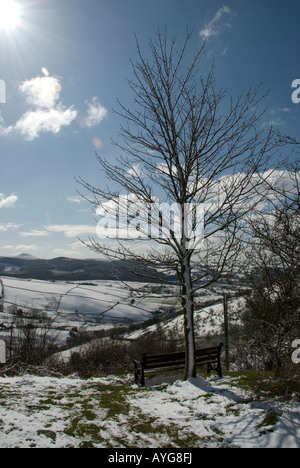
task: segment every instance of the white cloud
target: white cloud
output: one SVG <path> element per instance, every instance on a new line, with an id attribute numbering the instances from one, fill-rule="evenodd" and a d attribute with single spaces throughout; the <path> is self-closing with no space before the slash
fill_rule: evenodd
<path id="1" fill-rule="evenodd" d="M 280 108 L 270 109 L 269 112 L 269 118 L 267 119 L 262 123 L 263 127 L 267 127 L 267 128 L 271 126 L 276 127 L 284 126 L 288 125 L 288 124 L 291 119 L 294 120 L 295 116 L 293 112 L 290 108 L 286 107 L 284 108 Z"/>
<path id="2" fill-rule="evenodd" d="M 51 225 L 46 227 L 47 230 L 51 232 L 62 233 L 64 233 L 66 237 L 76 237 L 83 234 L 96 234 L 96 226 L 86 225 Z"/>
<path id="3" fill-rule="evenodd" d="M 69 127 L 78 116 L 79 112 L 73 105 L 69 107 L 65 106 L 62 101 L 60 95 L 62 90 L 62 86 L 59 78 L 51 76 L 46 68 L 42 67 L 43 76 L 39 76 L 23 82 L 19 87 L 19 92 L 24 95 L 27 103 L 31 108 L 24 113 L 14 125 L 6 125 L 0 114 L 0 135 L 5 136 L 16 134 L 20 134 L 28 141 L 32 141 L 37 138 L 43 133 L 50 133 L 57 134 L 65 127 Z M 107 110 L 98 102 L 98 98 L 94 97 L 88 104 L 86 117 L 81 117 L 78 119 L 80 127 L 87 128 L 98 126 L 107 115 Z M 94 146 L 98 149 L 102 147 L 102 142 L 98 137 L 93 140 Z"/>
<path id="4" fill-rule="evenodd" d="M 143 170 L 141 166 L 142 165 L 137 164 L 135 165 L 133 165 L 127 172 L 127 174 L 133 177 L 142 177 L 144 173 L 143 174 Z"/>
<path id="5" fill-rule="evenodd" d="M 34 108 L 24 113 L 16 123 L 17 124 L 6 127 L 2 118 L 0 122 L 0 133 L 4 136 L 16 133 L 21 134 L 26 140 L 31 141 L 39 137 L 41 133 L 51 133 L 56 134 L 60 132 L 62 128 L 68 126 L 76 119 L 78 112 L 73 107 L 67 108 L 59 99 L 62 87 L 57 77 L 43 76 L 24 81 L 19 87 L 19 91 L 25 95 L 27 103 Z"/>
<path id="6" fill-rule="evenodd" d="M 62 86 L 59 78 L 51 76 L 45 67 L 42 68 L 43 76 L 39 76 L 25 81 L 19 86 L 19 92 L 25 97 L 26 103 L 31 107 L 19 119 L 14 125 L 6 125 L 0 114 L 0 135 L 5 136 L 19 134 L 27 141 L 32 141 L 37 138 L 43 133 L 47 133 L 58 134 L 64 127 L 68 127 L 75 121 L 79 114 L 78 110 L 73 106 L 68 107 L 64 105 L 61 99 Z M 98 101 L 98 97 L 93 97 L 91 102 L 87 102 L 87 115 L 78 119 L 79 126 L 90 128 L 99 125 L 107 115 L 107 111 Z M 102 148 L 102 141 L 98 138 L 94 138 L 93 142 L 94 146 L 98 149 Z"/>
<path id="7" fill-rule="evenodd" d="M 97 101 L 97 97 L 93 97 L 92 102 L 88 102 L 87 115 L 86 117 L 82 117 L 79 121 L 79 125 L 84 128 L 85 127 L 90 127 L 88 128 L 94 127 L 100 124 L 104 119 L 107 115 L 107 110 Z"/>
<path id="8" fill-rule="evenodd" d="M 232 14 L 232 12 L 228 6 L 225 5 L 220 8 L 219 9 L 214 16 L 211 21 L 209 21 L 199 33 L 201 37 L 205 40 L 206 40 L 213 36 L 217 36 L 220 34 L 221 30 L 220 20 L 224 15 L 228 15 Z M 227 22 L 226 26 L 230 28 L 231 24 Z"/>
<path id="9" fill-rule="evenodd" d="M 38 77 L 25 81 L 19 86 L 19 90 L 26 96 L 26 101 L 34 107 L 51 109 L 55 106 L 59 98 L 62 87 L 58 79 L 54 77 L 46 76 L 42 77 Z"/>
<path id="10" fill-rule="evenodd" d="M 7 232 L 9 230 L 16 230 L 22 226 L 21 224 L 9 223 L 0 223 L 0 231 L 3 232 Z"/>
<path id="11" fill-rule="evenodd" d="M 75 258 L 81 258 L 85 256 L 86 254 L 86 247 L 82 242 L 78 241 L 67 245 L 67 248 L 62 248 L 56 249 L 52 252 L 55 256 L 59 256 Z"/>
<path id="12" fill-rule="evenodd" d="M 46 231 L 45 230 L 33 229 L 33 230 L 26 232 L 22 232 L 19 234 L 23 237 L 44 237 L 49 235 L 50 234 Z"/>
<path id="13" fill-rule="evenodd" d="M 10 250 L 11 250 L 22 253 L 23 252 L 33 251 L 38 250 L 38 247 L 35 245 L 29 245 L 21 244 L 19 245 L 9 245 L 3 246 L 3 249 Z"/>
<path id="14" fill-rule="evenodd" d="M 20 85 L 19 89 L 26 97 L 26 102 L 37 109 L 26 112 L 13 127 L 10 127 L 10 131 L 15 131 L 23 135 L 26 140 L 31 141 L 38 137 L 43 132 L 49 132 L 55 134 L 59 133 L 63 127 L 69 126 L 76 118 L 78 113 L 72 106 L 68 108 L 59 101 L 60 94 L 62 87 L 57 77 L 46 76 L 38 77 L 25 81 Z"/>
<path id="15" fill-rule="evenodd" d="M 88 116 L 86 122 L 88 127 L 92 127 L 98 125 L 107 115 L 107 111 L 101 104 L 97 102 L 97 97 L 93 97 L 92 101 L 93 102 L 88 104 L 88 112 L 87 110 Z"/>
<path id="16" fill-rule="evenodd" d="M 14 207 L 16 202 L 17 202 L 18 198 L 15 194 L 12 194 L 6 197 L 5 194 L 1 193 L 0 194 L 0 208 L 10 208 Z"/>
<path id="17" fill-rule="evenodd" d="M 35 111 L 25 113 L 12 129 L 14 131 L 18 131 L 26 140 L 31 141 L 38 137 L 43 132 L 56 134 L 60 132 L 62 128 L 70 125 L 72 121 L 74 121 L 77 116 L 77 111 L 72 108 L 67 109 L 60 104 L 56 107 L 48 110 L 44 109 L 38 109 Z"/>
<path id="18" fill-rule="evenodd" d="M 81 202 L 81 198 L 77 196 L 70 196 L 66 198 L 68 199 L 67 200 L 72 203 L 75 203 L 80 204 Z"/>

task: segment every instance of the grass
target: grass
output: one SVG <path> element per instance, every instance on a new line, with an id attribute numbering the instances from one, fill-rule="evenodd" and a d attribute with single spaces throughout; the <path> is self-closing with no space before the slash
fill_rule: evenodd
<path id="1" fill-rule="evenodd" d="M 71 416 L 68 426 L 64 432 L 71 437 L 83 439 L 81 447 L 92 448 L 100 444 L 106 447 L 133 447 L 137 439 L 149 438 L 156 440 L 161 439 L 161 448 L 172 447 L 184 448 L 189 447 L 197 447 L 201 443 L 205 444 L 206 440 L 199 441 L 199 437 L 192 433 L 178 428 L 175 423 L 169 426 L 160 425 L 155 419 L 144 414 L 136 408 L 132 409 L 127 398 L 139 392 L 152 391 L 146 388 L 133 388 L 124 384 L 117 385 L 113 384 L 89 383 L 89 391 L 92 391 L 93 397 L 92 401 L 80 393 L 70 393 L 67 398 L 73 402 L 64 402 L 65 407 L 71 409 Z M 225 372 L 223 376 L 229 376 L 234 379 L 232 385 L 237 386 L 252 394 L 248 401 L 256 399 L 261 400 L 281 395 L 281 383 L 274 380 L 273 372 L 251 371 L 243 372 Z M 258 427 L 261 435 L 272 430 L 278 421 L 279 413 L 268 411 Z M 61 396 L 52 394 L 41 400 L 41 404 L 45 406 L 52 404 L 61 404 Z M 226 408 L 226 413 L 238 417 L 241 410 L 239 405 L 229 404 Z M 198 398 L 204 398 L 208 405 L 213 395 L 209 393 Z M 220 442 L 224 435 L 215 429 L 216 436 Z M 46 430 L 45 436 L 53 438 L 52 430 Z M 116 436 L 113 429 L 118 425 L 118 431 L 122 436 Z M 101 416 L 94 411 L 96 407 L 101 408 Z M 107 431 L 112 435 L 107 439 Z M 161 375 L 162 381 L 165 375 Z M 203 418 L 199 414 L 199 419 Z M 203 419 L 207 419 L 206 415 Z"/>
<path id="2" fill-rule="evenodd" d="M 126 433 L 130 427 L 136 431 L 142 430 L 146 433 L 154 430 L 151 426 L 152 421 L 138 421 L 137 418 L 129 418 L 130 406 L 125 396 L 140 390 L 137 389 L 133 391 L 131 387 L 124 385 L 109 385 L 93 383 L 89 385 L 89 391 L 92 391 L 93 399 L 81 399 L 80 395 L 76 395 L 76 410 L 70 420 L 69 426 L 64 432 L 69 436 L 84 439 L 80 448 L 92 448 L 100 444 L 101 445 L 112 448 L 116 446 L 126 447 Z M 104 429 L 118 425 L 122 434 L 122 423 L 124 427 L 124 438 L 119 438 L 114 435 L 112 428 L 110 440 L 103 436 Z M 94 412 L 95 407 L 101 408 L 101 415 Z"/>
<path id="3" fill-rule="evenodd" d="M 273 432 L 274 427 L 278 422 L 283 413 L 280 411 L 270 410 L 268 411 L 267 411 L 265 416 L 261 423 L 257 426 L 258 430 L 260 428 L 265 428 L 260 431 L 260 435 L 264 435 L 268 432 Z"/>
<path id="4" fill-rule="evenodd" d="M 131 399 L 146 396 L 148 392 L 163 390 L 165 386 L 156 385 L 155 389 L 134 387 L 123 377 L 114 382 L 84 381 L 80 387 L 72 386 L 65 388 L 50 388 L 25 401 L 25 412 L 31 416 L 40 413 L 44 413 L 45 419 L 40 419 L 47 422 L 37 428 L 37 435 L 54 444 L 59 442 L 62 432 L 67 438 L 66 447 L 92 448 L 97 447 L 120 448 L 145 447 L 154 446 L 162 448 L 180 448 L 205 446 L 217 441 L 222 442 L 225 436 L 217 426 L 210 425 L 215 435 L 209 434 L 201 439 L 191 431 L 189 426 L 182 425 L 178 426 L 175 421 L 165 424 L 141 411 L 138 406 L 129 404 Z M 239 403 L 230 402 L 224 409 L 224 416 L 239 417 L 242 413 L 244 404 L 253 400 L 265 400 L 275 397 L 282 396 L 282 382 L 274 381 L 274 376 L 272 372 L 244 371 L 246 372 L 224 372 L 224 376 L 230 376 L 232 380 L 231 387 L 239 387 L 250 393 L 250 398 Z M 273 409 L 262 414 L 257 426 L 260 436 L 274 429 L 281 415 Z M 18 403 L 18 393 L 12 388 L 2 387 L 0 397 L 0 405 L 10 406 L 10 398 Z M 197 413 L 193 415 L 197 420 L 214 421 L 214 415 Z M 196 396 L 196 400 L 201 398 L 208 405 L 213 402 L 213 393 Z M 57 413 L 64 423 L 57 428 L 55 417 Z M 175 394 L 169 397 L 170 403 L 181 402 Z M 162 383 L 165 376 L 161 374 Z M 168 380 L 172 376 L 168 373 Z M 32 440 L 32 447 L 36 443 Z M 228 380 L 226 384 L 231 385 Z"/>
<path id="5" fill-rule="evenodd" d="M 300 375 L 291 372 L 283 374 L 280 379 L 275 380 L 273 371 L 260 371 L 252 370 L 250 371 L 224 372 L 224 376 L 228 375 L 229 376 L 235 378 L 234 384 L 253 394 L 253 398 L 260 400 L 282 397 L 283 398 L 288 398 L 292 395 L 300 397 Z"/>
<path id="6" fill-rule="evenodd" d="M 38 430 L 37 433 L 39 435 L 43 435 L 47 437 L 48 437 L 54 441 L 56 440 L 56 434 L 55 432 L 50 430 L 45 429 L 43 430 Z"/>
<path id="7" fill-rule="evenodd" d="M 95 390 L 100 395 L 99 402 L 101 404 L 101 408 L 106 409 L 107 413 L 104 419 L 111 419 L 121 414 L 128 414 L 129 410 L 129 405 L 126 400 L 126 395 L 130 392 L 130 388 L 124 387 L 123 386 L 121 390 L 120 387 L 112 385 L 111 386 L 103 385 L 98 384 L 94 386 Z"/>
<path id="8" fill-rule="evenodd" d="M 80 448 L 92 448 L 100 445 L 113 448 L 119 447 L 128 448 L 134 447 L 138 439 L 140 445 L 145 439 L 145 446 L 147 446 L 146 440 L 153 439 L 154 443 L 160 442 L 160 448 L 179 447 L 177 448 L 195 447 L 199 446 L 199 437 L 188 431 L 183 431 L 174 424 L 167 426 L 158 423 L 156 419 L 146 415 L 136 408 L 132 409 L 128 401 L 127 396 L 132 396 L 139 392 L 147 392 L 152 390 L 145 388 L 134 388 L 124 385 L 109 385 L 94 383 L 89 384 L 89 389 L 93 388 L 93 402 L 82 399 L 79 394 L 73 394 L 74 404 L 76 411 L 70 419 L 68 426 L 64 432 L 71 437 L 84 439 Z M 102 414 L 101 418 L 93 412 L 95 405 L 101 408 Z M 119 437 L 115 435 L 113 429 L 117 424 Z M 107 435 L 112 427 L 111 437 L 107 439 Z M 51 430 L 48 436 L 51 437 Z"/>

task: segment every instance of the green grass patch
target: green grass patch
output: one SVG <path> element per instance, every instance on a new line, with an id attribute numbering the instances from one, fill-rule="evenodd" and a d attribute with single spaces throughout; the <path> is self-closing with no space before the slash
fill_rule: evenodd
<path id="1" fill-rule="evenodd" d="M 293 375 L 285 374 L 279 379 L 275 380 L 273 371 L 261 371 L 249 370 L 251 371 L 228 372 L 224 372 L 224 376 L 229 376 L 235 378 L 231 385 L 239 387 L 251 393 L 253 398 L 261 401 L 272 398 L 279 397 L 288 398 L 291 394 L 296 395 L 300 398 L 300 375 Z"/>
<path id="2" fill-rule="evenodd" d="M 273 410 L 269 410 L 265 415 L 262 421 L 257 427 L 258 429 L 262 428 L 266 428 L 260 431 L 260 435 L 264 435 L 268 432 L 273 432 L 274 427 L 278 422 L 283 413 L 279 411 Z"/>
<path id="3" fill-rule="evenodd" d="M 50 430 L 44 429 L 43 430 L 39 430 L 37 431 L 37 435 L 43 435 L 48 438 L 49 438 L 53 441 L 55 442 L 56 438 L 57 437 L 55 432 Z"/>

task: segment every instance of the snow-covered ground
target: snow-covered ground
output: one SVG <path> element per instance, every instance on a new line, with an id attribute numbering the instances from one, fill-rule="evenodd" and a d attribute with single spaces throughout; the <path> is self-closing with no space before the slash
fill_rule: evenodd
<path id="1" fill-rule="evenodd" d="M 160 311 L 179 307 L 178 298 L 176 298 L 170 287 L 163 289 L 158 285 L 143 283 L 124 283 L 117 281 L 68 282 L 58 281 L 54 282 L 37 280 L 30 280 L 7 277 L 2 277 L 4 292 L 3 312 L 0 308 L 0 339 L 4 332 L 5 328 L 1 328 L 1 323 L 8 327 L 12 319 L 11 307 L 14 306 L 25 311 L 33 308 L 47 313 L 54 321 L 54 326 L 60 330 L 60 338 L 63 342 L 70 329 L 76 327 L 83 331 L 93 331 L 106 329 L 114 326 L 135 323 L 142 323 Z M 210 333 L 218 333 L 223 320 L 222 292 L 230 290 L 226 285 L 222 284 L 217 288 L 203 290 L 198 300 L 199 305 L 204 304 L 203 308 L 199 309 L 196 315 L 196 325 L 201 336 L 206 336 Z M 168 321 L 164 324 L 165 328 L 177 326 L 182 327 L 182 317 Z M 140 335 L 142 331 L 138 330 L 127 337 L 133 339 Z M 144 331 L 148 332 L 155 329 L 154 326 Z M 237 304 L 237 300 L 233 299 L 231 305 Z M 207 301 L 213 305 L 205 307 Z"/>
<path id="2" fill-rule="evenodd" d="M 202 308 L 195 313 L 195 329 L 197 337 L 206 337 L 212 334 L 219 334 L 221 331 L 224 324 L 224 308 L 221 302 Z M 183 331 L 183 319 L 182 314 L 172 319 L 166 319 L 161 325 L 164 330 L 171 330 L 175 328 Z M 138 330 L 125 334 L 124 336 L 132 340 L 148 334 L 156 330 L 156 325 L 152 325 L 142 330 L 138 329 Z M 242 301 L 240 298 L 236 299 L 235 298 L 230 301 L 230 311 L 237 310 Z M 234 321 L 236 321 L 236 317 L 234 315 Z M 218 298 L 220 302 L 220 298 Z"/>
<path id="3" fill-rule="evenodd" d="M 173 383 L 154 386 L 142 389 L 132 383 L 132 375 L 122 379 L 113 376 L 86 380 L 68 378 L 40 377 L 27 375 L 18 377 L 0 377 L 0 448 L 25 448 L 29 447 L 46 448 L 88 447 L 135 448 L 176 448 L 228 447 L 255 448 L 300 448 L 300 407 L 298 402 L 281 403 L 275 401 L 261 402 L 253 401 L 238 385 L 238 380 L 231 378 L 218 379 L 212 378 L 208 381 L 198 378 L 185 382 L 178 380 Z"/>
<path id="4" fill-rule="evenodd" d="M 7 277 L 2 277 L 4 289 L 4 307 L 0 314 L 0 339 L 9 339 L 10 333 L 10 325 L 13 318 L 11 314 L 12 305 L 25 311 L 32 308 L 48 313 L 46 314 L 53 319 L 54 333 L 58 344 L 65 345 L 71 330 L 75 328 L 79 331 L 87 332 L 109 330 L 117 326 L 140 324 L 162 311 L 178 309 L 180 305 L 171 288 L 163 289 L 158 285 L 143 283 L 126 283 L 115 281 L 74 282 L 30 280 Z M 234 288 L 222 283 L 217 287 L 203 290 L 197 300 L 198 304 L 195 319 L 196 337 L 205 338 L 211 335 L 219 335 L 223 333 L 224 315 L 222 300 L 223 291 L 234 293 Z M 181 315 L 173 318 L 167 318 L 160 322 L 160 326 L 166 331 L 175 329 L 180 335 L 183 331 L 183 319 Z M 146 328 L 144 326 L 124 335 L 126 339 L 134 340 L 142 335 L 146 335 L 156 330 L 157 325 L 151 325 Z M 230 301 L 230 310 L 237 309 L 240 300 L 232 297 Z M 69 350 L 61 354 L 61 358 L 68 360 L 70 355 Z"/>
<path id="5" fill-rule="evenodd" d="M 58 327 L 78 327 L 86 329 L 102 329 L 108 324 L 116 323 L 121 324 L 141 322 L 151 318 L 152 314 L 161 307 L 172 307 L 172 299 L 166 300 L 160 298 L 158 294 L 152 294 L 150 290 L 152 286 L 141 283 L 130 283 L 130 287 L 119 281 L 99 281 L 74 283 L 59 281 L 54 282 L 35 280 L 28 280 L 6 277 L 2 277 L 4 288 L 4 309 L 0 316 L 0 324 L 9 322 L 11 306 L 15 306 L 24 310 L 34 308 L 45 312 L 54 319 Z M 134 293 L 129 288 L 135 288 L 138 292 Z"/>
<path id="6" fill-rule="evenodd" d="M 291 447 L 300 448 L 300 406 L 298 401 L 282 402 L 276 401 L 258 402 L 240 388 L 238 379 L 227 377 L 223 379 L 210 378 L 206 381 L 200 378 L 155 385 L 149 381 L 147 387 L 142 389 L 133 384 L 133 374 L 123 378 L 113 376 L 83 380 L 76 377 L 60 378 L 25 375 L 17 377 L 0 377 L 0 448 L 21 447 L 80 447 L 91 446 L 100 448 L 111 447 L 150 448 L 235 447 L 251 448 Z M 0 323 L 10 323 L 9 305 L 16 304 L 20 307 L 35 307 L 49 312 L 55 319 L 58 326 L 72 327 L 77 326 L 84 330 L 101 328 L 123 322 L 129 318 L 133 321 L 142 322 L 163 305 L 172 307 L 172 298 L 163 301 L 148 284 L 137 284 L 144 297 L 138 300 L 123 283 L 108 281 L 96 281 L 89 285 L 79 283 L 32 281 L 4 277 L 4 310 L 0 315 Z M 202 292 L 196 316 L 196 327 L 200 337 L 220 332 L 223 322 L 222 290 L 216 289 Z M 164 328 L 182 327 L 182 317 L 175 317 L 163 323 Z M 126 336 L 132 339 L 156 329 L 155 325 L 143 331 L 138 330 Z M 239 310 L 239 299 L 231 299 L 230 304 L 232 309 Z M 212 304 L 204 306 L 208 299 Z"/>

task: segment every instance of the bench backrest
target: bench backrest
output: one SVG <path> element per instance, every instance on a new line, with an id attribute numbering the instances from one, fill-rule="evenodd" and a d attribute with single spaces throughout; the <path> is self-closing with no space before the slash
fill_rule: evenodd
<path id="1" fill-rule="evenodd" d="M 152 355 L 142 354 L 142 365 L 144 369 L 150 369 L 167 367 L 172 366 L 184 366 L 185 362 L 185 351 L 181 352 L 177 352 L 162 354 L 156 354 Z M 220 357 L 222 346 L 220 343 L 220 345 L 203 349 L 196 350 L 195 354 L 196 356 L 196 363 L 198 364 L 217 363 Z"/>

